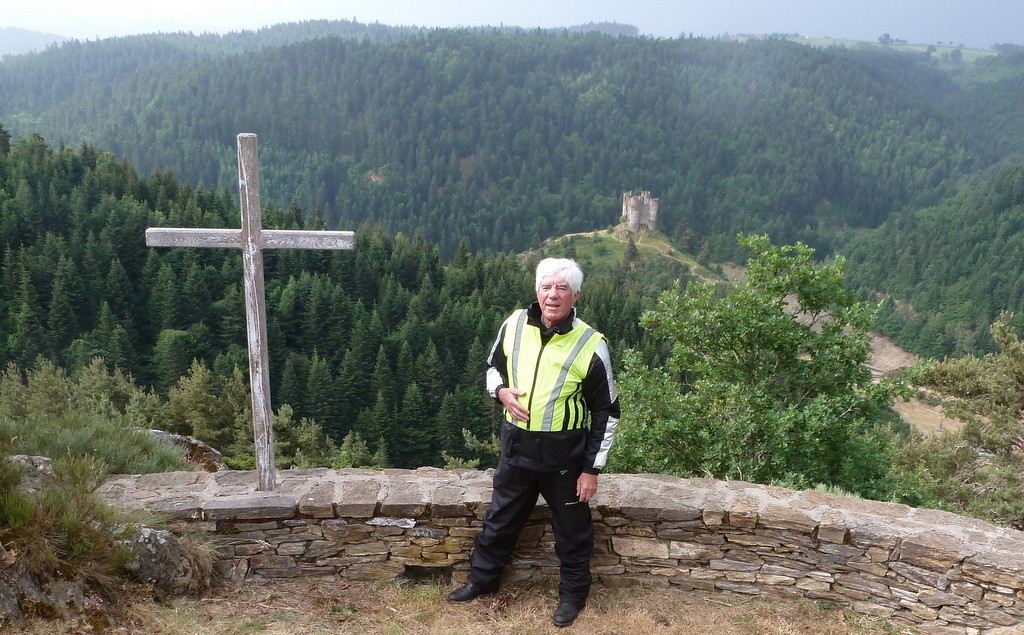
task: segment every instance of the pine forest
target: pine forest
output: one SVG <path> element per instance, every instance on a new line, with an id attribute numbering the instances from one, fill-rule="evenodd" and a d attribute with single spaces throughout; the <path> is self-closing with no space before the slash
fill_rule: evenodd
<path id="1" fill-rule="evenodd" d="M 542 256 L 576 257 L 588 273 L 578 311 L 610 339 L 624 400 L 621 443 L 610 469 L 749 479 L 962 511 L 1004 524 L 1024 524 L 1020 471 L 1020 332 L 1024 325 L 1024 54 L 1010 50 L 976 57 L 899 52 L 877 45 L 819 47 L 775 38 L 746 42 L 688 37 L 666 39 L 573 30 L 395 28 L 349 22 L 307 22 L 227 35 L 157 34 L 64 44 L 0 60 L 0 364 L 0 440 L 8 453 L 103 446 L 106 469 L 169 470 L 176 462 L 150 449 L 127 452 L 112 430 L 156 428 L 201 439 L 221 450 L 231 468 L 253 468 L 241 256 L 234 250 L 149 248 L 144 241 L 146 227 L 239 227 L 235 135 L 259 134 L 265 228 L 356 230 L 354 251 L 276 251 L 265 254 L 270 363 L 279 467 L 491 466 L 497 406 L 483 391 L 484 363 L 502 319 L 533 297 L 532 269 Z M 899 419 L 890 404 L 922 387 L 957 396 L 963 431 L 923 437 Z M 926 361 L 902 375 L 872 383 L 867 366 L 869 333 L 878 331 Z M 660 199 L 657 233 L 640 237 L 623 230 L 621 194 L 642 190 Z M 32 432 L 32 412 L 76 423 L 60 434 Z M 791 301 L 814 326 L 792 319 Z M 128 454 L 156 457 L 132 464 Z"/>

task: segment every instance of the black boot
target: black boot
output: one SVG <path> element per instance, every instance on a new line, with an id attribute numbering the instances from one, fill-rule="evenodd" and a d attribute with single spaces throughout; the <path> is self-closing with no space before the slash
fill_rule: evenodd
<path id="1" fill-rule="evenodd" d="M 490 589 L 479 586 L 471 582 L 467 582 L 467 584 L 450 592 L 447 597 L 448 601 L 455 602 L 467 602 L 475 599 L 479 597 L 495 593 L 497 589 Z"/>
<path id="2" fill-rule="evenodd" d="M 566 627 L 572 624 L 575 620 L 580 612 L 581 608 L 567 602 L 561 602 L 558 606 L 553 615 L 552 621 L 555 626 L 560 627 Z"/>

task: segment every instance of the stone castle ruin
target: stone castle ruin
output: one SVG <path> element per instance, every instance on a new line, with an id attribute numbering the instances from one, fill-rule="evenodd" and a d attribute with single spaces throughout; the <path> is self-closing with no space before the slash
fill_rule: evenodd
<path id="1" fill-rule="evenodd" d="M 635 195 L 631 192 L 624 192 L 622 198 L 622 214 L 625 218 L 628 230 L 633 233 L 656 231 L 659 199 L 651 197 L 650 191 L 642 191 L 639 195 Z"/>

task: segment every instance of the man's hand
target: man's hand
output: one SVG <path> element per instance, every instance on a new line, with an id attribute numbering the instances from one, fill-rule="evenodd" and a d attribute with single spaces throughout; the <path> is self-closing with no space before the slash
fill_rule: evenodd
<path id="1" fill-rule="evenodd" d="M 527 392 L 507 387 L 503 387 L 497 393 L 498 399 L 514 419 L 520 421 L 529 422 L 529 411 L 518 401 L 518 397 L 525 395 Z"/>
<path id="2" fill-rule="evenodd" d="M 577 481 L 577 495 L 580 502 L 589 502 L 598 489 L 598 476 L 595 474 L 581 473 Z"/>

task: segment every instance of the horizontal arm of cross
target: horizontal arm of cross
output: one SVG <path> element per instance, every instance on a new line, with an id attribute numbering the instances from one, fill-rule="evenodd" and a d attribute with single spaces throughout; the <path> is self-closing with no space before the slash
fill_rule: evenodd
<path id="1" fill-rule="evenodd" d="M 146 245 L 154 247 L 241 248 L 243 244 L 242 231 L 237 229 L 189 228 L 167 228 L 161 227 L 146 229 Z M 264 230 L 260 232 L 263 249 L 307 249 L 346 250 L 355 248 L 355 233 L 351 231 L 268 230 Z"/>

